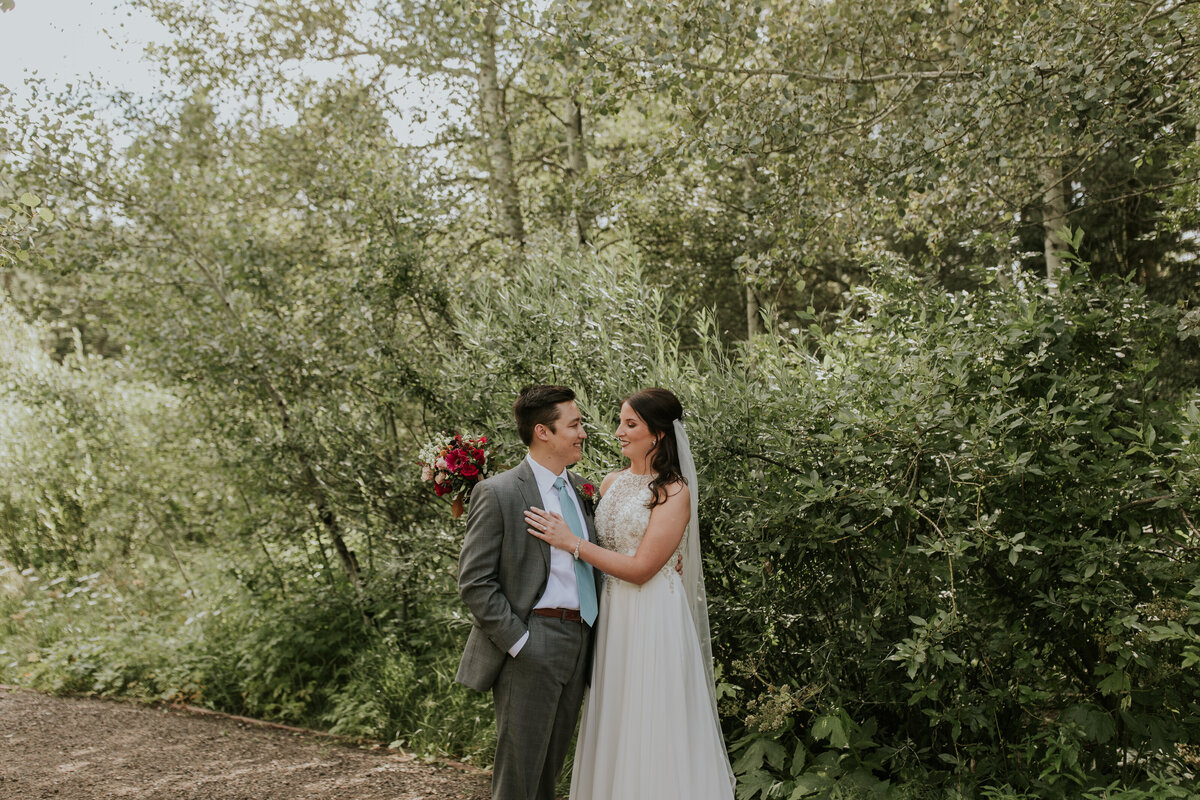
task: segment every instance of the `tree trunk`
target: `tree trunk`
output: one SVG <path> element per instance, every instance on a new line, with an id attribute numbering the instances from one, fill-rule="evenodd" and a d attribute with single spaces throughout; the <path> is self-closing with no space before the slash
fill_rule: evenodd
<path id="1" fill-rule="evenodd" d="M 317 515 L 337 554 L 345 573 L 361 598 L 362 591 L 359 565 L 355 555 L 345 543 L 339 519 L 331 504 L 324 486 L 319 480 L 308 456 L 301 445 L 295 443 L 289 411 L 285 398 L 269 379 L 263 378 L 262 383 L 272 397 L 280 416 L 281 429 L 285 440 L 294 454 L 300 469 L 301 484 L 316 510 Z"/>
<path id="2" fill-rule="evenodd" d="M 754 234 L 754 220 L 755 192 L 757 184 L 756 166 L 752 158 L 748 157 L 743 162 L 744 183 L 743 188 L 743 205 L 746 215 L 746 255 L 751 257 L 757 254 L 759 247 L 758 237 Z M 746 275 L 745 298 L 747 340 L 761 333 L 760 305 L 750 275 Z"/>
<path id="3" fill-rule="evenodd" d="M 481 105 L 481 119 L 490 169 L 489 176 L 495 212 L 503 235 L 519 250 L 524 249 L 525 233 L 517 186 L 511 141 L 509 135 L 504 90 L 501 85 L 496 53 L 497 4 L 489 4 L 484 17 L 484 29 L 480 42 L 480 60 L 478 77 Z"/>
<path id="4" fill-rule="evenodd" d="M 1157 256 L 1153 254 L 1149 254 L 1145 258 L 1142 265 L 1143 283 L 1148 288 L 1157 283 L 1160 276 L 1159 264 Z"/>
<path id="5" fill-rule="evenodd" d="M 748 284 L 745 290 L 745 298 L 747 325 L 747 334 L 748 338 L 752 338 L 762 332 L 761 327 L 760 308 L 757 296 L 752 286 Z"/>
<path id="6" fill-rule="evenodd" d="M 1043 227 L 1047 285 L 1051 293 L 1057 293 L 1063 269 L 1058 253 L 1066 249 L 1066 242 L 1061 235 L 1061 231 L 1066 222 L 1066 202 L 1061 170 L 1056 163 L 1050 161 L 1042 168 L 1043 192 Z"/>
<path id="7" fill-rule="evenodd" d="M 583 192 L 582 182 L 588 168 L 588 163 L 583 134 L 583 113 L 577 98 L 571 97 L 567 102 L 566 136 L 568 165 L 571 183 L 572 197 L 572 213 L 577 242 L 582 246 L 589 242 L 589 231 L 594 224 L 594 219 L 588 208 Z"/>

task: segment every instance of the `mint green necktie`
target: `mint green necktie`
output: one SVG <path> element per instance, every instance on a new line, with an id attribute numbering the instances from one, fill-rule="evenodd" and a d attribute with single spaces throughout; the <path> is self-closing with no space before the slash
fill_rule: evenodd
<path id="1" fill-rule="evenodd" d="M 574 566 L 580 605 L 580 615 L 588 625 L 593 625 L 598 615 L 598 605 L 593 574 L 590 566 L 581 559 L 575 559 Z M 558 477 L 555 481 L 554 486 L 559 495 L 562 515 L 572 532 L 581 539 L 585 539 L 584 528 L 576 510 L 575 503 L 563 477 Z"/>

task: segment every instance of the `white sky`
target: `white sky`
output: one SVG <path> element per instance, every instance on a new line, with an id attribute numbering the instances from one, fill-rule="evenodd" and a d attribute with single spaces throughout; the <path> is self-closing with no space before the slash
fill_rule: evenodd
<path id="1" fill-rule="evenodd" d="M 31 76 L 47 80 L 54 90 L 82 79 L 97 78 L 109 89 L 126 90 L 141 96 L 151 95 L 164 79 L 157 64 L 145 60 L 143 54 L 146 43 L 167 41 L 170 33 L 143 11 L 130 8 L 120 0 L 15 0 L 15 9 L 0 13 L 0 85 L 12 91 L 19 100 L 30 98 L 24 81 Z M 419 144 L 433 139 L 442 122 L 434 113 L 423 124 L 408 113 L 392 121 L 393 130 L 401 140 Z M 403 94 L 410 107 L 431 110 L 448 107 L 445 93 L 424 88 L 413 82 Z M 335 71 L 327 64 L 305 64 L 302 68 L 311 74 L 326 75 Z"/>
<path id="2" fill-rule="evenodd" d="M 143 94 L 151 93 L 161 78 L 157 66 L 142 60 L 142 49 L 148 41 L 166 39 L 166 31 L 142 12 L 129 9 L 117 0 L 15 0 L 15 9 L 0 13 L 0 83 L 21 97 L 27 96 L 23 86 L 26 77 L 33 75 L 48 80 L 55 88 L 83 78 L 96 77 L 112 87 Z"/>

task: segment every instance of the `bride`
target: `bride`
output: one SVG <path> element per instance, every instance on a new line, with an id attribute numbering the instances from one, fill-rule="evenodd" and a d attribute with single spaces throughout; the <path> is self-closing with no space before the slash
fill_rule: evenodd
<path id="1" fill-rule="evenodd" d="M 570 800 L 664 800 L 732 800 L 734 781 L 717 716 L 705 594 L 699 554 L 696 478 L 678 398 L 666 389 L 650 387 L 623 400 L 616 436 L 630 465 L 605 477 L 595 517 L 600 545 L 576 537 L 560 516 L 532 508 L 525 513 L 531 534 L 593 565 L 606 575 L 598 623 L 591 689 L 582 716 L 571 784 Z"/>

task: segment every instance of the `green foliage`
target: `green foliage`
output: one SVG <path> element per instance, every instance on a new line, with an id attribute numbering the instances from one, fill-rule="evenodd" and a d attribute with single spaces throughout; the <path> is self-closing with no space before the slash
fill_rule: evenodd
<path id="1" fill-rule="evenodd" d="M 6 478 L 0 522 L 0 567 L 20 590 L 3 598 L 12 626 L 0 633 L 0 647 L 15 659 L 2 665 L 3 679 L 56 691 L 122 694 L 152 699 L 177 699 L 226 710 L 335 729 L 339 732 L 398 741 L 423 752 L 468 755 L 486 751 L 495 733 L 485 699 L 453 683 L 463 625 L 454 602 L 452 561 L 458 544 L 443 510 L 427 503 L 393 517 L 396 522 L 436 513 L 425 527 L 379 533 L 358 594 L 348 586 L 320 539 L 289 520 L 270 483 L 254 486 L 236 435 L 256 422 L 221 419 L 222 448 L 210 448 L 198 435 L 195 418 L 214 420 L 213 411 L 140 380 L 124 365 L 81 355 L 60 364 L 40 350 L 37 331 L 6 309 L 0 351 L 4 429 L 0 445 L 0 465 Z M 361 474 L 349 475 L 355 502 L 396 502 Z M 417 487 L 416 468 L 385 478 Z M 382 666 L 390 654 L 400 659 L 394 670 Z"/>
<path id="2" fill-rule="evenodd" d="M 699 353 L 679 353 L 680 328 L 628 258 L 538 260 L 500 287 L 481 287 L 478 311 L 466 306 L 459 317 L 461 356 L 444 362 L 445 383 L 463 403 L 461 414 L 509 435 L 507 401 L 524 382 L 562 380 L 577 387 L 594 434 L 582 469 L 598 476 L 616 464 L 603 426 L 621 395 L 649 383 L 671 385 L 683 398 L 702 475 L 702 514 L 716 643 L 743 797 L 800 796 L 821 792 L 883 792 L 886 777 L 918 782 L 947 770 L 965 790 L 1008 780 L 1046 798 L 1077 791 L 1097 774 L 1128 782 L 1181 765 L 1174 743 L 1195 737 L 1200 719 L 1200 687 L 1191 669 L 1200 639 L 1196 557 L 1197 398 L 1156 395 L 1156 356 L 1175 318 L 1132 285 L 1070 281 L 1056 297 L 1002 280 L 975 294 L 941 292 L 889 265 L 830 333 L 802 322 L 729 351 L 710 323 L 702 323 Z"/>
<path id="3" fill-rule="evenodd" d="M 461 628 L 430 609 L 418 627 L 386 626 L 381 631 L 363 625 L 350 598 L 335 596 L 319 584 L 310 585 L 291 602 L 277 598 L 268 604 L 232 579 L 230 566 L 248 554 L 221 554 L 213 549 L 184 554 L 194 573 L 186 587 L 173 566 L 145 560 L 137 567 L 116 567 L 83 576 L 46 579 L 31 569 L 0 568 L 0 681 L 32 686 L 54 692 L 123 695 L 150 701 L 181 702 L 327 729 L 346 736 L 381 740 L 425 753 L 487 758 L 495 741 L 488 699 L 453 683 Z"/>
<path id="4" fill-rule="evenodd" d="M 668 382 L 680 369 L 678 326 L 661 290 L 645 283 L 636 255 L 615 248 L 605 257 L 570 256 L 549 245 L 515 273 L 494 285 L 480 282 L 455 313 L 455 339 L 447 343 L 438 366 L 441 393 L 449 400 L 443 413 L 492 431 L 511 454 L 524 451 L 511 422 L 511 403 L 520 388 L 531 383 L 565 383 L 575 389 L 591 441 L 582 467 L 600 472 L 615 467 L 619 451 L 607 425 L 615 424 L 620 398 L 645 385 Z"/>
<path id="5" fill-rule="evenodd" d="M 55 218 L 53 211 L 43 205 L 41 198 L 26 190 L 13 199 L 0 194 L 0 260 L 0 269 L 20 264 L 28 264 L 35 259 L 42 259 L 46 256 L 36 248 L 36 234 L 39 228 L 54 222 Z"/>
<path id="6" fill-rule="evenodd" d="M 190 535 L 189 526 L 201 526 L 212 509 L 206 498 L 223 491 L 219 477 L 201 472 L 209 455 L 203 440 L 195 439 L 177 399 L 123 365 L 79 353 L 59 364 L 42 350 L 40 331 L 24 323 L 12 308 L 0 298 L 0 422 L 5 432 L 0 441 L 0 472 L 6 477 L 0 490 L 0 557 L 23 568 L 76 570 L 94 549 L 119 554 L 141 549 L 152 542 L 157 548 Z"/>
<path id="7" fill-rule="evenodd" d="M 644 385 L 670 385 L 683 399 L 701 474 L 702 524 L 722 700 L 742 797 L 882 796 L 924 785 L 970 793 L 1005 784 L 1036 797 L 1081 796 L 1101 779 L 1135 790 L 1157 775 L 1172 783 L 1188 768 L 1175 744 L 1195 737 L 1200 710 L 1194 666 L 1200 659 L 1200 579 L 1194 558 L 1200 415 L 1196 396 L 1156 394 L 1156 355 L 1177 318 L 1131 285 L 1069 281 L 1055 297 L 1007 280 L 972 294 L 941 292 L 892 265 L 881 266 L 831 333 L 801 319 L 731 349 L 706 317 L 699 320 L 696 350 L 681 350 L 683 324 L 628 251 L 581 258 L 545 246 L 502 282 L 479 282 L 454 309 L 453 332 L 430 347 L 425 382 L 439 377 L 436 428 L 464 425 L 489 432 L 509 460 L 519 457 L 508 409 L 517 387 L 538 380 L 575 385 L 592 435 L 581 471 L 596 478 L 620 463 L 609 430 L 619 397 Z M 451 676 L 465 626 L 452 587 L 458 529 L 438 506 L 428 506 L 389 558 L 380 558 L 357 590 L 338 579 L 320 540 L 232 537 L 227 565 L 188 586 L 151 625 L 132 615 L 101 636 L 72 637 L 52 605 L 29 610 L 51 621 L 26 648 L 40 659 L 23 679 L 59 689 L 178 696 L 232 710 L 313 724 L 442 752 L 481 752 L 492 735 L 486 699 L 454 686 Z M 132 649 L 133 624 L 157 638 L 157 646 Z"/>
<path id="8" fill-rule="evenodd" d="M 715 369 L 698 377 L 692 407 L 702 402 L 707 438 L 697 448 L 707 482 L 702 509 L 712 555 L 717 639 L 730 681 L 750 691 L 726 710 L 749 724 L 739 746 L 745 778 L 765 792 L 807 790 L 862 773 L 907 776 L 947 767 L 973 786 L 1015 779 L 1042 797 L 1062 796 L 1096 774 L 1130 779 L 1181 759 L 1173 744 L 1197 735 L 1200 689 L 1188 668 L 1198 637 L 1195 518 L 1196 398 L 1166 399 L 1154 395 L 1155 354 L 1173 322 L 1131 286 L 1073 283 L 1056 299 L 999 284 L 977 294 L 945 294 L 886 270 L 832 335 L 815 328 L 753 341 L 737 359 L 709 350 Z M 762 735 L 779 742 L 779 707 L 797 722 L 794 735 L 784 723 L 782 751 L 745 759 Z"/>
<path id="9" fill-rule="evenodd" d="M 943 292 L 885 265 L 831 333 L 801 320 L 733 349 L 701 318 L 696 351 L 681 351 L 682 324 L 627 252 L 576 258 L 547 247 L 501 283 L 482 282 L 456 306 L 454 334 L 438 339 L 428 367 L 441 377 L 440 428 L 464 423 L 488 432 L 515 456 L 508 404 L 519 385 L 559 380 L 577 386 L 592 436 L 582 471 L 597 478 L 619 462 L 607 429 L 621 395 L 647 384 L 668 385 L 683 398 L 701 473 L 701 510 L 722 700 L 743 797 L 873 795 L 942 784 L 969 793 L 1004 784 L 1039 797 L 1079 795 L 1100 779 L 1136 789 L 1157 774 L 1170 783 L 1187 768 L 1175 744 L 1195 736 L 1199 708 L 1194 666 L 1200 656 L 1200 578 L 1195 569 L 1198 398 L 1155 394 L 1155 355 L 1177 319 L 1130 285 L 1067 282 L 1056 297 L 1004 280 L 973 294 Z M 189 606 L 181 627 L 156 616 L 160 646 L 133 650 L 130 622 L 79 642 L 53 623 L 31 649 L 41 665 L 22 678 L 60 689 L 180 696 L 228 709 L 315 724 L 435 750 L 479 752 L 491 736 L 485 699 L 453 686 L 451 676 L 465 624 L 451 585 L 457 530 L 441 510 L 406 532 L 423 554 L 411 563 L 403 550 L 375 565 L 357 592 L 334 575 L 320 542 L 273 543 L 240 536 L 216 589 L 211 576 L 183 593 Z"/>
<path id="10" fill-rule="evenodd" d="M 472 759 L 490 759 L 495 743 L 495 728 L 489 698 L 455 684 L 453 678 L 457 667 L 459 636 L 441 634 L 429 638 L 416 631 L 397 631 L 377 638 L 373 646 L 360 652 L 322 719 L 332 732 L 372 738 L 425 753 L 445 755 L 465 755 Z M 456 634 L 462 626 L 447 629 Z"/>
<path id="11" fill-rule="evenodd" d="M 684 294 L 704 285 L 725 330 L 743 330 L 734 320 L 742 305 L 714 277 L 754 290 L 783 308 L 803 309 L 809 296 L 818 311 L 842 306 L 853 286 L 865 280 L 858 252 L 903 253 L 916 268 L 953 286 L 978 286 L 990 265 L 1018 261 L 1031 271 L 1043 270 L 1044 192 L 1052 185 L 1064 190 L 1071 221 L 1096 234 L 1085 254 L 1094 273 L 1135 274 L 1166 300 L 1188 295 L 1196 283 L 1194 241 L 1171 222 L 1196 207 L 1182 198 L 1194 194 L 1196 94 L 1188 41 L 1197 21 L 1195 6 L 1149 9 L 1136 4 L 1070 0 L 1036 3 L 819 2 L 693 3 L 678 7 L 643 1 L 615 4 L 567 0 L 551 5 L 552 29 L 597 66 L 596 93 L 585 103 L 617 109 L 598 124 L 599 181 L 614 188 L 606 198 L 642 251 L 675 268 L 663 274 Z"/>
<path id="12" fill-rule="evenodd" d="M 668 385 L 683 397 L 702 474 L 702 518 L 724 719 L 743 797 L 1123 797 L 1176 796 L 1196 772 L 1200 599 L 1196 552 L 1200 475 L 1196 271 L 1195 4 L 1052 2 L 499 3 L 483 10 L 459 2 L 206 4 L 140 0 L 175 36 L 158 50 L 186 87 L 162 102 L 110 97 L 122 118 L 97 126 L 87 93 L 42 94 L 45 107 L 0 114 L 0 279 L 21 312 L 0 312 L 0 678 L 57 690 L 175 698 L 486 760 L 493 734 L 487 700 L 452 684 L 466 623 L 452 586 L 461 527 L 416 479 L 415 450 L 433 431 L 487 430 L 505 464 L 520 458 L 509 403 L 526 382 L 563 381 L 578 389 L 591 440 L 581 470 L 596 479 L 620 462 L 609 431 L 621 396 L 645 385 Z M 1065 189 L 1073 279 L 1051 297 L 1038 288 L 1051 187 Z M 392 79 L 401 72 L 446 89 L 450 110 L 431 148 L 405 143 L 396 119 L 430 121 L 443 109 L 407 109 Z M 326 82 L 296 73 L 300 55 L 343 64 Z M 760 336 L 729 337 L 755 328 L 755 298 L 769 306 Z M 20 318 L 55 320 L 57 342 Z M 1141 289 L 1084 275 L 1132 276 Z"/>

